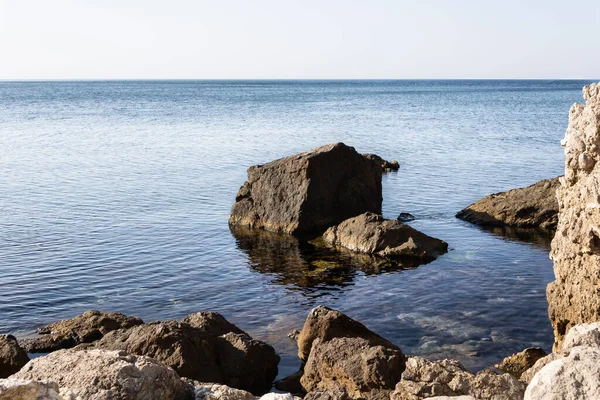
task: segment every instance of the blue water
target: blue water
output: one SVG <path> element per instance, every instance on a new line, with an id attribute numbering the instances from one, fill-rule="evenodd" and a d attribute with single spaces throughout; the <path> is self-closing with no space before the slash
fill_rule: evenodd
<path id="1" fill-rule="evenodd" d="M 581 101 L 582 81 L 179 81 L 129 82 L 1 82 L 0 90 L 0 332 L 27 336 L 38 326 L 94 308 L 127 313 L 148 320 L 180 318 L 198 310 L 216 310 L 254 336 L 272 343 L 282 356 L 280 375 L 292 372 L 298 365 L 295 346 L 286 336 L 289 330 L 301 327 L 308 310 L 321 303 L 342 310 L 399 345 L 405 352 L 433 357 L 456 357 L 475 370 L 533 344 L 551 348 L 552 334 L 546 311 L 545 285 L 554 278 L 545 241 L 525 242 L 482 230 L 454 218 L 454 213 L 485 195 L 561 175 L 565 156 L 559 143 L 564 134 L 570 104 Z M 391 218 L 408 211 L 418 218 L 410 225 L 449 243 L 450 252 L 434 262 L 411 270 L 380 272 L 358 268 L 342 256 L 318 263 L 304 245 L 289 241 L 284 247 L 268 241 L 249 244 L 232 236 L 227 224 L 228 213 L 249 166 L 336 141 L 401 162 L 401 171 L 383 176 L 384 216 Z"/>

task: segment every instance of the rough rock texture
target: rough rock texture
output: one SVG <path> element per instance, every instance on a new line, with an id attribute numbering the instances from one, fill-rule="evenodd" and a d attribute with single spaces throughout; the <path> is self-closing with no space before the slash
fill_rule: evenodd
<path id="1" fill-rule="evenodd" d="M 123 330 L 111 331 L 99 341 L 86 346 L 111 350 L 122 350 L 128 353 L 148 356 L 168 365 L 177 371 L 181 376 L 203 382 L 214 382 L 249 391 L 255 394 L 261 394 L 269 390 L 276 375 L 279 358 L 272 347 L 265 343 L 253 339 L 245 333 L 230 332 L 217 336 L 215 335 L 227 329 L 221 318 L 202 318 L 200 324 L 197 313 L 184 319 L 203 327 L 194 327 L 186 323 L 174 321 L 154 322 Z M 241 331 L 231 324 L 231 330 Z M 213 324 L 206 323 L 213 320 Z"/>
<path id="2" fill-rule="evenodd" d="M 0 335 L 0 378 L 5 378 L 19 371 L 29 360 L 27 353 L 20 347 L 16 338 L 11 335 Z"/>
<path id="3" fill-rule="evenodd" d="M 350 398 L 344 389 L 337 386 L 336 387 L 330 388 L 326 390 L 315 390 L 307 394 L 304 398 L 304 400 L 351 400 Z"/>
<path id="4" fill-rule="evenodd" d="M 577 324 L 600 320 L 600 166 L 597 162 L 600 158 L 600 87 L 597 83 L 583 88 L 583 94 L 586 101 L 586 105 L 576 104 L 570 108 L 569 123 L 563 143 L 565 147 L 566 159 L 565 175 L 558 190 L 559 212 L 559 221 L 556 234 L 552 242 L 551 258 L 554 262 L 555 281 L 548 285 L 547 292 L 550 319 L 554 329 L 555 339 L 554 350 L 559 349 L 565 334 L 569 328 Z"/>
<path id="5" fill-rule="evenodd" d="M 41 336 L 31 339 L 26 339 L 22 340 L 22 345 L 28 353 L 47 353 L 60 349 L 71 348 L 81 343 L 89 343 L 99 339 L 109 332 L 118 329 L 124 329 L 144 323 L 140 318 L 127 316 L 119 313 L 106 312 L 102 312 L 95 310 L 90 310 L 73 318 L 55 322 L 40 328 L 37 331 Z"/>
<path id="6" fill-rule="evenodd" d="M 225 319 L 221 314 L 214 312 L 206 312 L 204 311 L 191 314 L 180 320 L 180 322 L 185 323 L 195 328 L 201 329 L 210 336 L 220 336 L 230 332 L 240 334 L 244 334 L 246 333 Z"/>
<path id="7" fill-rule="evenodd" d="M 0 400 L 62 400 L 59 394 L 58 384 L 54 382 L 42 382 L 12 378 L 8 379 L 0 379 Z"/>
<path id="8" fill-rule="evenodd" d="M 539 399 L 550 400 L 592 400 L 600 399 L 600 349 L 584 346 L 579 346 L 565 351 L 564 356 L 550 362 L 535 374 L 527 388 L 524 398 L 526 400 L 535 400 Z"/>
<path id="9" fill-rule="evenodd" d="M 311 351 L 313 341 L 318 338 L 323 342 L 325 342 L 337 337 L 359 337 L 367 340 L 371 346 L 380 345 L 384 347 L 396 350 L 400 350 L 397 346 L 371 331 L 359 322 L 354 320 L 342 313 L 324 306 L 317 306 L 311 310 L 298 337 L 298 355 L 301 360 L 306 361 Z"/>
<path id="10" fill-rule="evenodd" d="M 425 262 L 433 260 L 438 256 L 447 252 L 448 246 L 446 242 L 428 236 L 397 220 L 386 220 L 380 215 L 368 212 L 358 216 L 348 219 L 337 225 L 330 228 L 324 233 L 323 237 L 328 243 L 344 247 L 353 251 L 377 255 L 382 257 L 399 258 L 414 258 Z"/>
<path id="11" fill-rule="evenodd" d="M 213 383 L 198 383 L 195 387 L 194 391 L 195 393 L 195 400 L 222 400 L 226 399 L 233 400 L 256 400 L 257 397 L 246 391 L 229 387 L 225 385 Z"/>
<path id="12" fill-rule="evenodd" d="M 523 373 L 533 366 L 540 358 L 547 356 L 547 354 L 541 347 L 531 347 L 507 357 L 499 364 L 495 365 L 495 367 L 503 372 L 508 373 L 519 379 Z"/>
<path id="13" fill-rule="evenodd" d="M 304 369 L 304 373 L 301 379 L 301 384 L 307 392 L 315 390 L 325 390 L 337 387 L 343 388 L 351 399 L 388 399 L 390 393 L 399 379 L 404 369 L 404 356 L 401 351 L 393 348 L 370 344 L 368 340 L 358 337 L 337 337 L 323 343 L 319 337 L 313 341 L 312 348 Z"/>
<path id="14" fill-rule="evenodd" d="M 371 154 L 369 153 L 367 154 L 363 154 L 364 157 L 370 160 L 380 167 L 384 173 L 392 171 L 396 171 L 399 169 L 399 165 L 398 161 L 394 160 L 390 162 L 375 154 Z"/>
<path id="15" fill-rule="evenodd" d="M 32 360 L 12 378 L 33 380 L 52 381 L 57 382 L 60 388 L 60 395 L 65 399 L 78 398 L 89 400 L 122 399 L 140 400 L 153 399 L 193 399 L 193 391 L 191 387 L 181 380 L 174 370 L 148 357 L 127 355 L 125 352 L 97 350 L 82 351 L 68 350 L 62 350 Z"/>
<path id="16" fill-rule="evenodd" d="M 526 387 L 525 383 L 519 381 L 511 375 L 507 374 L 500 375 L 490 370 L 484 370 L 475 375 L 466 370 L 458 361 L 452 360 L 430 361 L 420 357 L 408 357 L 405 370 L 390 397 L 391 400 L 417 400 L 439 396 L 448 396 L 469 395 L 481 400 L 521 400 Z"/>
<path id="17" fill-rule="evenodd" d="M 300 234 L 319 232 L 350 217 L 355 216 L 367 211 L 381 213 L 382 202 L 381 168 L 357 152 L 353 148 L 340 143 L 320 147 L 307 152 L 280 159 L 267 164 L 253 166 L 248 169 L 248 179 L 239 191 L 229 217 L 229 224 L 234 225 L 241 225 L 273 231 Z"/>
<path id="18" fill-rule="evenodd" d="M 508 226 L 518 228 L 539 228 L 549 230 L 556 229 L 558 218 L 558 202 L 556 198 L 556 191 L 559 185 L 559 177 L 547 180 L 543 180 L 527 187 L 515 189 L 487 196 L 457 213 L 456 217 L 469 222 L 484 226 Z"/>

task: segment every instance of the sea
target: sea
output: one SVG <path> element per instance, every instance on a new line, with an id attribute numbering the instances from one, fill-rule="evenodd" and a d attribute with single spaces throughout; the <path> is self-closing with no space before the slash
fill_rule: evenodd
<path id="1" fill-rule="evenodd" d="M 458 211 L 488 194 L 524 186 L 564 173 L 563 137 L 571 104 L 582 101 L 582 87 L 592 81 L 546 80 L 410 80 L 302 81 L 106 81 L 0 82 L 0 332 L 22 337 L 34 334 L 36 327 L 92 309 L 136 315 L 147 321 L 177 319 L 201 310 L 217 311 L 254 337 L 272 344 L 280 356 L 279 377 L 295 372 L 299 365 L 295 342 L 287 336 L 292 329 L 301 329 L 310 309 L 321 304 L 340 310 L 401 347 L 404 353 L 433 358 L 456 358 L 473 371 L 483 369 L 528 346 L 540 346 L 550 352 L 553 336 L 547 313 L 546 285 L 555 278 L 549 254 L 549 236 L 505 230 L 486 230 L 454 218 Z M 227 224 L 228 214 L 249 167 L 337 141 L 400 163 L 400 170 L 383 175 L 383 216 L 393 218 L 406 211 L 417 218 L 408 224 L 449 244 L 449 252 L 428 264 L 409 269 L 364 267 L 346 256 L 293 239 L 234 235 Z"/>

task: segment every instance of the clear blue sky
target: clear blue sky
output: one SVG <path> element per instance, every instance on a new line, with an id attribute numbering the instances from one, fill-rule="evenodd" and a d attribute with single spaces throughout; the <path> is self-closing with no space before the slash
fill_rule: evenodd
<path id="1" fill-rule="evenodd" d="M 180 78 L 184 79 L 313 78 L 598 78 L 600 74 L 600 0 L 519 0 L 488 1 L 484 0 L 366 0 L 362 1 L 320 0 L 129 0 L 0 0 L 0 79 L 126 79 Z"/>

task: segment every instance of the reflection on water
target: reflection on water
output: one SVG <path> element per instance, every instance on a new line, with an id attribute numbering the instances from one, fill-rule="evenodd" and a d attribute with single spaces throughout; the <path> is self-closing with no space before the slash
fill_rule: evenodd
<path id="1" fill-rule="evenodd" d="M 496 226 L 492 227 L 475 225 L 474 226 L 501 238 L 508 241 L 512 241 L 529 243 L 541 249 L 548 250 L 550 249 L 552 239 L 554 235 L 554 231 L 550 231 L 539 229 L 526 229 L 503 226 Z"/>
<path id="2" fill-rule="evenodd" d="M 310 239 L 300 239 L 291 235 L 271 232 L 239 226 L 230 226 L 231 231 L 236 240 L 238 248 L 248 255 L 250 268 L 255 271 L 266 274 L 271 274 L 275 276 L 273 283 L 284 285 L 292 285 L 296 289 L 312 289 L 326 287 L 340 289 L 353 283 L 358 270 L 367 275 L 371 275 L 417 267 L 420 263 L 414 260 L 393 260 L 367 254 L 356 253 L 340 247 L 333 247 L 329 245 L 320 237 Z"/>

